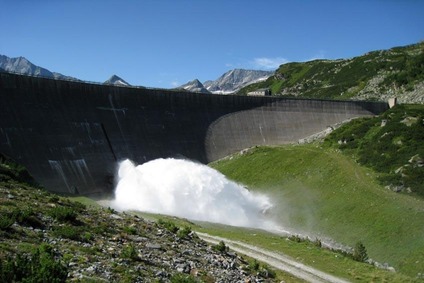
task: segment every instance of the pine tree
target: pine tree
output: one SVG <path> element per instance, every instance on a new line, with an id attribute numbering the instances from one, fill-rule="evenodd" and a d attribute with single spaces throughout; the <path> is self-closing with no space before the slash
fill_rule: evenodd
<path id="1" fill-rule="evenodd" d="M 361 241 L 360 241 L 356 243 L 353 254 L 353 259 L 360 262 L 365 262 L 368 258 L 367 251 L 365 247 Z"/>

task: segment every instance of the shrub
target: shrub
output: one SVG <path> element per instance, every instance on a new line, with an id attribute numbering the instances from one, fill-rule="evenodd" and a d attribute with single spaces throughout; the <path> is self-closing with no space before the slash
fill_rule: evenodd
<path id="1" fill-rule="evenodd" d="M 77 215 L 73 209 L 69 207 L 60 206 L 52 208 L 49 212 L 49 215 L 61 222 L 75 222 L 76 220 Z"/>
<path id="2" fill-rule="evenodd" d="M 173 233 L 178 233 L 176 232 L 180 229 L 171 221 L 167 221 L 162 219 L 159 219 L 158 222 L 158 224 L 162 226 L 168 230 Z"/>
<path id="3" fill-rule="evenodd" d="M 223 253 L 228 251 L 230 249 L 225 245 L 224 241 L 220 241 L 218 244 L 213 246 L 212 248 L 216 251 Z"/>
<path id="4" fill-rule="evenodd" d="M 81 240 L 81 238 L 80 236 L 82 231 L 76 227 L 68 226 L 58 226 L 53 229 L 53 233 L 56 237 L 60 237 L 69 239 L 77 241 Z"/>
<path id="5" fill-rule="evenodd" d="M 256 259 L 255 259 L 249 263 L 249 270 L 253 271 L 251 272 L 255 271 L 258 271 L 260 267 L 260 266 Z"/>
<path id="6" fill-rule="evenodd" d="M 137 251 L 134 245 L 133 244 L 129 244 L 122 249 L 121 256 L 123 258 L 129 259 L 134 261 L 139 259 Z"/>
<path id="7" fill-rule="evenodd" d="M 49 202 L 53 202 L 56 203 L 60 201 L 58 200 L 60 200 L 58 196 L 54 195 L 50 197 Z"/>
<path id="8" fill-rule="evenodd" d="M 116 210 L 110 207 L 109 207 L 106 209 L 108 213 L 112 214 L 116 214 L 118 212 Z"/>
<path id="9" fill-rule="evenodd" d="M 123 228 L 124 232 L 128 234 L 133 235 L 137 234 L 137 230 L 136 228 L 131 226 L 128 226 Z"/>
<path id="10" fill-rule="evenodd" d="M 37 217 L 32 209 L 33 208 L 26 208 L 24 209 L 17 209 L 13 211 L 13 216 L 16 221 L 22 225 L 34 227 L 32 228 L 44 228 L 44 223 L 38 218 Z"/>
<path id="11" fill-rule="evenodd" d="M 304 241 L 306 240 L 303 240 L 300 236 L 296 235 L 292 235 L 288 237 L 288 239 L 294 242 L 299 243 Z"/>
<path id="12" fill-rule="evenodd" d="M 0 216 L 0 230 L 7 230 L 9 228 L 15 223 L 15 219 L 13 215 L 7 214 L 3 214 L 1 215 Z"/>
<path id="13" fill-rule="evenodd" d="M 353 254 L 353 259 L 360 262 L 365 262 L 368 258 L 367 252 L 365 247 L 361 241 L 360 241 L 356 243 Z"/>
<path id="14" fill-rule="evenodd" d="M 316 247 L 321 248 L 322 247 L 322 243 L 320 239 L 316 238 L 314 242 L 313 242 Z"/>
<path id="15" fill-rule="evenodd" d="M 188 237 L 188 236 L 192 231 L 191 227 L 187 226 L 184 227 L 179 229 L 177 235 L 180 238 L 184 238 Z"/>
<path id="16" fill-rule="evenodd" d="M 7 257 L 5 261 L 0 261 L 0 282 L 50 282 L 54 283 L 65 282 L 68 274 L 68 267 L 63 264 L 60 259 L 56 260 L 52 247 L 44 244 L 33 253 L 29 255 L 17 254 L 15 258 L 11 257 L 12 256 Z"/>
<path id="17" fill-rule="evenodd" d="M 270 268 L 269 266 L 265 265 L 263 265 L 259 272 L 260 276 L 264 278 L 275 278 L 276 276 L 276 275 L 275 271 Z"/>
<path id="18" fill-rule="evenodd" d="M 89 232 L 84 232 L 82 235 L 81 239 L 85 242 L 89 242 L 93 240 L 94 240 L 94 238 L 93 234 L 92 234 Z"/>

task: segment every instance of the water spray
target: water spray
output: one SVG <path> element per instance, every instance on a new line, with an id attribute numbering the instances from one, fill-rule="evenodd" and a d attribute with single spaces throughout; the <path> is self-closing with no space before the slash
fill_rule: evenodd
<path id="1" fill-rule="evenodd" d="M 250 192 L 245 187 L 227 179 L 223 174 L 207 166 L 186 160 L 169 158 L 167 159 L 157 159 L 137 166 L 129 160 L 125 160 L 120 163 L 118 173 L 118 182 L 115 192 L 115 199 L 112 204 L 117 210 L 132 210 L 177 216 L 193 220 L 205 221 L 236 226 L 265 228 L 270 225 L 265 214 L 272 206 L 268 197 L 264 195 Z"/>

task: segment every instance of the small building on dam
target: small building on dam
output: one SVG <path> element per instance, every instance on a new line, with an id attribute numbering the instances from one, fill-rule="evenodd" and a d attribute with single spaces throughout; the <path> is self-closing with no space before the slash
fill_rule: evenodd
<path id="1" fill-rule="evenodd" d="M 90 195 L 110 192 L 113 188 L 113 179 L 118 161 L 128 158 L 139 164 L 158 158 L 174 157 L 191 159 L 204 163 L 216 160 L 243 149 L 257 145 L 274 145 L 290 143 L 324 130 L 329 126 L 351 118 L 378 114 L 388 109 L 388 104 L 379 102 L 313 100 L 265 96 L 207 95 L 183 91 L 115 86 L 49 79 L 0 72 L 0 152 L 23 164 L 37 181 L 52 192 Z"/>

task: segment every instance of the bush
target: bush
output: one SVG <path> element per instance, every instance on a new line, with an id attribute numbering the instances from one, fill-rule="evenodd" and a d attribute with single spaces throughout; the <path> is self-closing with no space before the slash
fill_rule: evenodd
<path id="1" fill-rule="evenodd" d="M 362 242 L 360 242 L 360 241 L 356 243 L 353 254 L 353 259 L 360 262 L 365 262 L 368 258 L 367 252 L 365 247 Z"/>
<path id="2" fill-rule="evenodd" d="M 81 239 L 81 233 L 82 231 L 76 227 L 68 226 L 58 226 L 53 229 L 53 234 L 57 237 L 65 238 L 77 241 L 80 241 Z"/>
<path id="3" fill-rule="evenodd" d="M 259 272 L 260 276 L 264 278 L 275 278 L 276 276 L 276 275 L 275 271 L 270 268 L 269 266 L 265 265 L 263 265 Z"/>
<path id="4" fill-rule="evenodd" d="M 45 244 L 30 255 L 17 254 L 15 258 L 11 257 L 12 256 L 7 257 L 5 261 L 0 261 L 0 282 L 32 282 L 37 283 L 50 282 L 54 283 L 65 282 L 68 274 L 68 267 L 63 264 L 60 259 L 56 260 L 52 247 Z"/>
<path id="5" fill-rule="evenodd" d="M 49 212 L 49 215 L 61 222 L 75 222 L 76 220 L 77 215 L 73 209 L 69 207 L 60 206 L 52 208 Z"/>
<path id="6" fill-rule="evenodd" d="M 320 239 L 316 238 L 314 242 L 313 242 L 316 247 L 321 248 L 322 247 L 322 243 Z"/>
<path id="7" fill-rule="evenodd" d="M 23 209 L 17 209 L 13 211 L 13 215 L 17 222 L 21 224 L 21 225 L 30 226 L 34 228 L 44 228 L 44 223 L 38 218 L 36 216 L 32 208 L 27 208 Z"/>
<path id="8" fill-rule="evenodd" d="M 249 263 L 249 270 L 253 271 L 251 272 L 257 271 L 259 270 L 260 266 L 256 259 L 255 259 Z"/>
<path id="9" fill-rule="evenodd" d="M 121 257 L 124 258 L 132 260 L 139 260 L 138 254 L 136 249 L 134 245 L 130 244 L 123 248 L 121 253 Z"/>
<path id="10" fill-rule="evenodd" d="M 212 248 L 216 251 L 223 253 L 228 251 L 230 249 L 225 245 L 224 241 L 220 241 L 218 244 L 213 246 Z"/>
<path id="11" fill-rule="evenodd" d="M 178 233 L 176 232 L 180 229 L 171 221 L 167 221 L 162 219 L 159 219 L 157 223 L 165 228 L 169 231 L 173 233 Z"/>
<path id="12" fill-rule="evenodd" d="M 15 222 L 15 217 L 14 219 L 13 215 L 6 214 L 2 214 L 1 216 L 0 214 L 0 230 L 6 230 L 12 226 Z"/>
<path id="13" fill-rule="evenodd" d="M 191 227 L 187 226 L 184 227 L 179 229 L 177 235 L 180 238 L 184 238 L 188 237 L 188 236 L 192 231 Z"/>
<path id="14" fill-rule="evenodd" d="M 90 241 L 94 240 L 94 235 L 89 232 L 84 232 L 81 237 L 81 240 L 88 243 L 88 242 L 92 242 Z"/>
<path id="15" fill-rule="evenodd" d="M 288 237 L 289 240 L 297 243 L 304 242 L 305 240 L 300 237 L 301 236 L 296 235 L 292 235 Z"/>
<path id="16" fill-rule="evenodd" d="M 123 228 L 124 232 L 130 235 L 134 235 L 137 234 L 137 229 L 135 227 L 129 226 L 127 226 Z"/>

